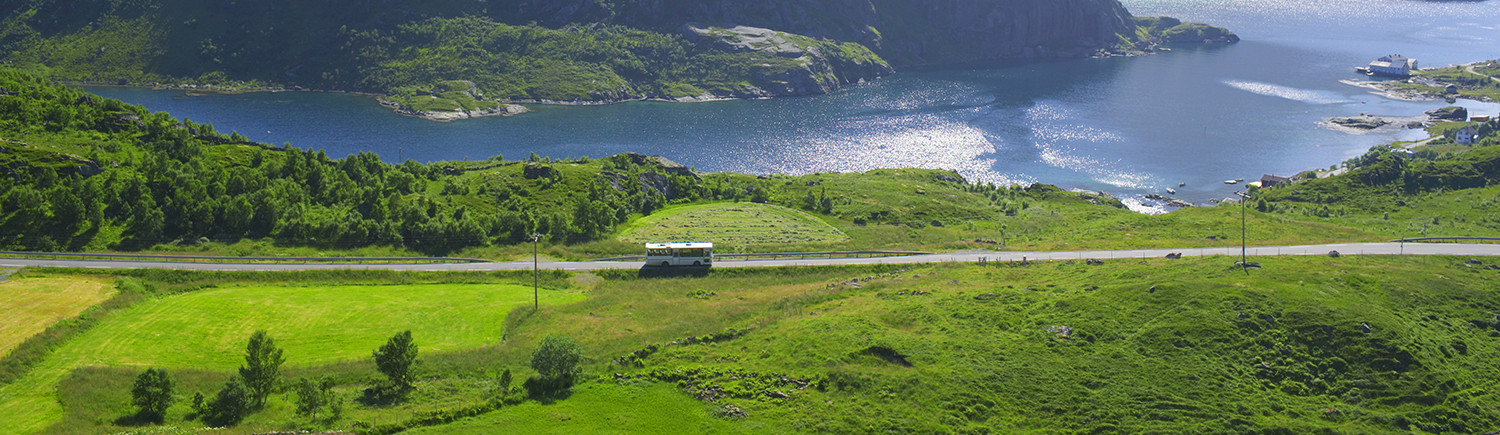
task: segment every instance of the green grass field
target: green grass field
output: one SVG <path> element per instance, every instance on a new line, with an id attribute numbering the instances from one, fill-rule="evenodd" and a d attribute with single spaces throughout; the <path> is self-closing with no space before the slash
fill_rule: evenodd
<path id="1" fill-rule="evenodd" d="M 111 296 L 114 290 L 109 280 L 93 278 L 49 277 L 16 278 L 0 283 L 0 315 L 0 355 L 4 355 L 27 338 L 43 330 L 48 326 L 63 320 L 75 317 L 91 306 L 98 304 Z"/>
<path id="2" fill-rule="evenodd" d="M 265 329 L 286 351 L 288 365 L 301 366 L 365 357 L 394 333 L 409 329 L 421 339 L 421 351 L 430 352 L 470 348 L 500 341 L 504 317 L 512 308 L 532 302 L 532 288 L 516 285 L 462 285 L 430 284 L 378 286 L 276 286 L 220 288 L 146 302 L 104 323 L 69 347 L 84 351 L 77 356 L 88 365 L 128 365 L 227 370 L 242 364 L 244 342 L 254 330 Z M 541 298 L 551 304 L 577 302 L 583 295 L 547 292 Z M 58 355 L 70 355 L 66 348 Z"/>
<path id="3" fill-rule="evenodd" d="M 1500 372 L 1500 283 L 1500 272 L 1451 257 L 1263 257 L 1263 269 L 1245 273 L 1218 258 L 1112 260 L 1098 266 L 1070 262 L 715 270 L 702 277 L 645 278 L 627 270 L 576 275 L 571 281 L 578 292 L 556 295 L 575 302 L 492 317 L 449 316 L 494 325 L 455 329 L 419 314 L 458 305 L 471 312 L 487 286 L 461 285 L 420 298 L 400 299 L 427 285 L 392 286 L 381 295 L 408 308 L 379 308 L 390 315 L 414 315 L 424 359 L 417 394 L 411 402 L 389 408 L 350 404 L 344 420 L 323 426 L 291 414 L 290 395 L 277 394 L 269 408 L 225 433 L 425 426 L 423 416 L 492 403 L 495 373 L 508 367 L 525 380 L 529 353 L 544 335 L 575 336 L 584 354 L 584 381 L 571 396 L 553 403 L 524 402 L 430 429 L 433 433 L 687 431 L 704 432 L 1246 432 L 1330 433 L 1483 432 L 1500 429 Z M 127 388 L 145 359 L 173 364 L 181 395 L 212 390 L 231 374 L 244 336 L 256 325 L 157 341 L 179 325 L 162 319 L 225 310 L 259 312 L 256 322 L 298 322 L 298 317 L 255 310 L 270 300 L 308 312 L 358 311 L 368 296 L 312 282 L 294 286 L 259 285 L 199 290 L 139 303 L 70 342 L 24 380 L 1 389 L 7 433 L 98 433 L 127 429 L 109 423 L 129 413 Z M 392 329 L 334 321 L 270 330 L 289 351 L 287 378 L 333 375 L 345 397 L 354 397 L 375 376 L 365 355 Z M 332 327 L 345 342 L 298 341 L 294 333 Z M 176 355 L 216 347 L 227 356 L 197 365 Z M 181 403 L 168 413 L 168 427 L 197 428 Z M 745 417 L 718 417 L 728 404 L 744 410 Z M 332 296 L 305 298 L 310 289 L 334 290 Z M 631 359 L 630 353 L 650 345 L 659 350 Z M 238 324 L 244 319 L 228 315 L 212 322 Z M 262 274 L 262 282 L 275 283 L 277 274 Z M 506 340 L 491 339 L 504 327 Z"/>
<path id="4" fill-rule="evenodd" d="M 713 242 L 725 248 L 755 246 L 782 246 L 794 244 L 829 243 L 847 240 L 849 236 L 809 213 L 780 206 L 745 202 L 741 203 L 715 203 L 668 208 L 637 220 L 621 231 L 620 240 L 635 243 L 658 242 Z"/>
<path id="5" fill-rule="evenodd" d="M 366 359 L 393 334 L 410 328 L 424 354 L 489 346 L 501 340 L 505 316 L 511 309 L 531 303 L 532 293 L 530 287 L 506 284 L 420 284 L 416 285 L 332 286 L 303 285 L 239 286 L 210 289 L 146 301 L 106 319 L 86 333 L 56 350 L 43 364 L 15 383 L 0 387 L 0 394 L 8 399 L 0 406 L 0 415 L 7 415 L 6 433 L 32 433 L 54 422 L 63 415 L 53 395 L 56 384 L 72 370 L 84 367 L 127 367 L 138 371 L 150 366 L 181 370 L 231 371 L 242 363 L 245 342 L 253 331 L 265 328 L 285 352 L 288 368 Z M 539 295 L 549 305 L 582 301 L 582 294 L 547 291 Z"/>
<path id="6" fill-rule="evenodd" d="M 607 383 L 591 383 L 578 388 L 565 400 L 549 404 L 530 402 L 452 424 L 423 428 L 406 432 L 410 434 L 486 434 L 503 433 L 536 434 L 623 433 L 748 433 L 760 431 L 777 431 L 773 424 L 736 424 L 732 421 L 715 417 L 710 406 L 694 399 L 669 385 L 657 383 L 642 383 L 631 385 Z"/>

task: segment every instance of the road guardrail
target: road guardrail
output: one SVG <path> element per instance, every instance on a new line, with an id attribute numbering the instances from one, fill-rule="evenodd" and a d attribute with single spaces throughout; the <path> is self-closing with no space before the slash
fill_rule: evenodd
<path id="1" fill-rule="evenodd" d="M 237 263 L 258 262 L 329 263 L 485 263 L 491 260 L 465 258 L 443 257 L 241 257 L 129 254 L 73 253 L 11 251 L 0 251 L 0 256 L 11 256 L 23 258 L 43 258 L 60 259 L 64 258 L 84 260 L 134 260 L 172 262 L 233 262 Z"/>
<path id="2" fill-rule="evenodd" d="M 746 261 L 755 259 L 818 258 L 858 258 L 927 255 L 932 253 L 921 251 L 816 251 L 812 252 L 751 253 L 727 253 L 714 255 L 715 260 Z M 640 255 L 636 256 L 628 256 L 601 258 L 593 261 L 645 261 L 645 256 Z"/>
<path id="3" fill-rule="evenodd" d="M 1445 241 L 1462 242 L 1466 241 L 1495 242 L 1500 242 L 1500 238 L 1494 237 L 1418 237 L 1416 238 L 1405 238 L 1392 240 L 1392 242 L 1418 242 L 1441 241 Z"/>

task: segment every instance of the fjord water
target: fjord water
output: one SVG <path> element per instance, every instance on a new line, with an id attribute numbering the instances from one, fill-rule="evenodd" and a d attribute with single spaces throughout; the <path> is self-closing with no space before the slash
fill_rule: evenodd
<path id="1" fill-rule="evenodd" d="M 1132 0 L 1123 2 L 1136 16 L 1165 15 L 1229 27 L 1245 40 L 1235 45 L 1184 47 L 1144 57 L 1071 60 L 903 73 L 822 96 L 687 104 L 639 102 L 593 107 L 533 106 L 534 114 L 439 123 L 394 115 L 365 96 L 331 93 L 264 93 L 188 96 L 181 91 L 89 87 L 92 92 L 239 132 L 257 141 L 324 149 L 333 157 L 371 150 L 387 161 L 483 159 L 497 154 L 514 159 L 534 153 L 551 157 L 604 156 L 625 152 L 661 155 L 705 171 L 806 173 L 896 167 L 952 168 L 971 180 L 996 183 L 1036 182 L 1114 193 L 1138 204 L 1141 196 L 1185 183 L 1177 196 L 1196 203 L 1227 196 L 1238 187 L 1221 183 L 1230 178 L 1258 179 L 1262 173 L 1285 175 L 1338 163 L 1378 144 L 1425 137 L 1417 131 L 1353 135 L 1319 127 L 1320 119 L 1364 113 L 1410 117 L 1447 104 L 1440 101 L 1409 102 L 1387 99 L 1339 80 L 1365 80 L 1352 70 L 1381 55 L 1398 53 L 1419 59 L 1424 67 L 1500 58 L 1500 4 L 1493 2 L 1427 2 L 1407 0 Z M 1500 105 L 1459 100 L 1473 112 L 1494 114 Z"/>

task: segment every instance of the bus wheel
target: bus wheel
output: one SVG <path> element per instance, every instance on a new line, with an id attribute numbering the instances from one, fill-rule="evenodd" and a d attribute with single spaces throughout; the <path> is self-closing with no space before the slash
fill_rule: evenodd
<path id="1" fill-rule="evenodd" d="M 666 261 L 664 261 L 660 264 L 662 267 L 666 267 L 670 266 L 670 263 Z"/>
<path id="2" fill-rule="evenodd" d="M 701 267 L 702 265 L 703 264 L 699 261 L 694 261 L 693 266 L 696 267 Z"/>

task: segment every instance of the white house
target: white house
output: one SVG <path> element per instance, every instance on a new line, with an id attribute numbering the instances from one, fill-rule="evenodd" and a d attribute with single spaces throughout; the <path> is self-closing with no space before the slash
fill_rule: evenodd
<path id="1" fill-rule="evenodd" d="M 1469 145 L 1474 143 L 1477 139 L 1478 133 L 1477 129 L 1474 125 L 1470 125 L 1464 127 L 1456 132 L 1454 139 L 1457 144 L 1464 145 Z"/>
<path id="2" fill-rule="evenodd" d="M 1407 58 L 1398 54 L 1394 54 L 1387 56 L 1383 56 L 1369 64 L 1369 70 L 1372 75 L 1382 75 L 1398 77 L 1409 77 L 1412 70 L 1418 69 L 1416 60 Z"/>

